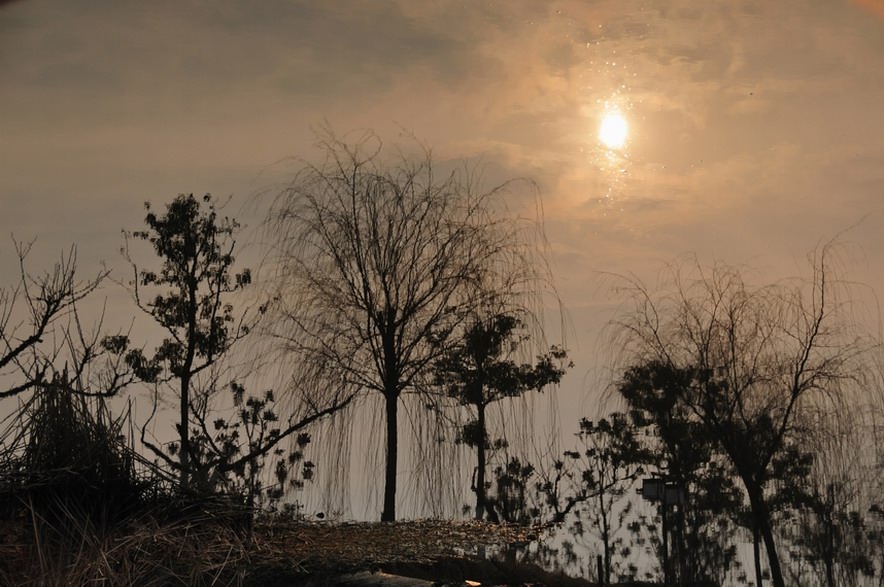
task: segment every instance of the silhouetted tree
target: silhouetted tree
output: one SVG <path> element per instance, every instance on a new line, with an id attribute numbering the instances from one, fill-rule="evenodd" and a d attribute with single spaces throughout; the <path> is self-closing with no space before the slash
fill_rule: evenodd
<path id="1" fill-rule="evenodd" d="M 736 546 L 728 541 L 742 505 L 742 494 L 733 482 L 733 473 L 714 438 L 710 437 L 701 421 L 681 396 L 691 383 L 694 370 L 674 368 L 671 364 L 653 362 L 628 368 L 617 385 L 617 392 L 626 401 L 633 429 L 642 449 L 634 453 L 643 458 L 642 465 L 682 492 L 683 502 L 671 505 L 676 517 L 667 530 L 673 536 L 670 540 L 678 566 L 668 565 L 670 578 L 677 576 L 683 585 L 720 584 L 730 568 L 736 561 Z"/>
<path id="2" fill-rule="evenodd" d="M 778 505 L 782 504 L 778 517 L 792 546 L 793 559 L 807 566 L 801 569 L 806 575 L 815 574 L 820 585 L 862 585 L 876 574 L 874 555 L 882 546 L 876 539 L 870 508 L 881 495 L 875 485 L 876 467 L 873 463 L 878 457 L 868 439 L 875 433 L 867 427 L 862 414 L 846 406 L 847 410 L 832 414 L 821 414 L 800 426 L 806 431 L 799 445 L 791 448 L 778 467 L 782 470 L 775 495 Z M 857 401 L 857 407 L 869 405 Z"/>
<path id="3" fill-rule="evenodd" d="M 302 489 L 305 482 L 313 479 L 314 463 L 305 458 L 304 448 L 311 442 L 311 435 L 304 430 L 312 423 L 341 408 L 337 403 L 306 417 L 286 421 L 280 417 L 273 392 L 269 389 L 261 396 L 247 395 L 244 386 L 234 382 L 230 386 L 234 407 L 233 413 L 226 417 L 217 411 L 210 410 L 206 396 L 202 396 L 190 412 L 197 425 L 192 443 L 196 464 L 192 469 L 196 485 L 210 492 L 221 492 L 243 496 L 246 507 L 267 506 L 275 510 L 288 489 Z M 281 442 L 291 436 L 296 440 L 290 450 L 283 449 Z M 268 485 L 265 470 L 270 463 L 274 465 L 271 481 Z"/>
<path id="4" fill-rule="evenodd" d="M 75 376 L 81 374 L 95 355 L 101 353 L 100 341 L 95 338 L 88 339 L 75 315 L 78 302 L 97 289 L 108 273 L 103 271 L 92 279 L 78 281 L 76 275 L 76 249 L 72 247 L 68 254 L 62 256 L 52 269 L 36 276 L 28 272 L 25 261 L 34 242 L 24 243 L 13 241 L 18 259 L 18 273 L 14 285 L 0 287 L 0 376 L 8 387 L 0 391 L 0 398 L 13 396 L 50 381 L 55 371 L 55 361 L 67 346 L 71 351 L 71 368 Z M 105 391 L 112 395 L 119 387 L 113 386 Z"/>
<path id="5" fill-rule="evenodd" d="M 537 523 L 542 518 L 540 510 L 535 500 L 532 481 L 535 475 L 535 470 L 534 466 L 516 457 L 509 457 L 505 464 L 496 466 L 492 472 L 492 479 L 486 499 L 488 507 L 495 512 L 498 521 L 518 525 L 526 526 Z"/>
<path id="6" fill-rule="evenodd" d="M 369 133 L 352 145 L 329 136 L 319 144 L 326 156 L 325 164 L 305 166 L 272 204 L 266 225 L 272 237 L 271 264 L 275 268 L 282 313 L 270 323 L 273 335 L 300 360 L 317 366 L 327 381 L 381 394 L 385 404 L 386 458 L 382 520 L 395 520 L 396 504 L 399 402 L 402 394 L 428 384 L 432 365 L 451 345 L 451 338 L 476 308 L 486 306 L 488 298 L 517 300 L 535 274 L 516 224 L 499 215 L 497 196 L 506 186 L 480 192 L 475 174 L 467 170 L 437 177 L 429 151 L 414 160 L 402 154 L 399 161 L 388 164 L 381 160 L 379 140 Z"/>
<path id="7" fill-rule="evenodd" d="M 594 422 L 585 418 L 580 420 L 580 428 L 577 434 L 579 445 L 577 450 L 566 451 L 562 467 L 572 486 L 563 498 L 565 508 L 555 507 L 559 520 L 563 520 L 573 507 L 575 520 L 571 522 L 570 532 L 578 537 L 588 533 L 596 536 L 601 543 L 602 561 L 599 580 L 604 584 L 610 584 L 616 553 L 625 558 L 631 554 L 631 548 L 623 546 L 622 541 L 614 536 L 630 513 L 631 505 L 627 505 L 618 512 L 618 506 L 652 460 L 650 453 L 641 443 L 628 416 L 618 411 Z"/>
<path id="8" fill-rule="evenodd" d="M 155 386 L 152 412 L 141 430 L 141 442 L 168 466 L 179 473 L 181 490 L 196 489 L 200 491 L 242 490 L 249 506 L 261 495 L 275 500 L 290 480 L 290 468 L 301 466 L 303 479 L 312 474 L 312 465 L 305 467 L 302 450 L 309 438 L 305 429 L 318 420 L 345 407 L 354 396 L 340 393 L 338 387 L 307 395 L 306 407 L 282 417 L 278 412 L 272 390 L 260 396 L 246 395 L 244 386 L 234 381 L 219 381 L 222 365 L 233 346 L 249 334 L 268 306 L 260 303 L 255 314 L 244 311 L 236 315 L 232 301 L 236 293 L 252 283 L 249 269 L 233 272 L 234 254 L 239 225 L 234 219 L 220 217 L 210 194 L 198 199 L 191 194 L 178 196 L 158 216 L 147 202 L 146 230 L 127 233 L 124 254 L 132 265 L 136 278 L 129 284 L 135 303 L 169 334 L 150 357 L 131 345 L 128 334 L 105 338 L 104 347 L 122 357 L 130 375 Z M 178 398 L 178 442 L 163 447 L 146 438 L 147 430 L 158 409 L 160 389 L 170 391 Z M 132 259 L 128 246 L 131 239 L 149 242 L 161 263 L 159 270 L 141 269 Z M 225 417 L 211 406 L 219 389 L 229 388 L 233 398 L 233 414 Z M 277 486 L 264 491 L 260 475 L 269 455 L 275 458 Z M 279 444 L 297 434 L 298 441 L 287 457 Z M 298 385 L 309 385 L 306 379 Z"/>
<path id="9" fill-rule="evenodd" d="M 704 434 L 714 441 L 736 472 L 746 492 L 754 524 L 765 543 L 773 585 L 785 586 L 771 519 L 771 507 L 768 494 L 774 460 L 787 445 L 797 417 L 815 401 L 837 401 L 843 385 L 859 373 L 864 342 L 855 329 L 842 285 L 834 279 L 830 261 L 831 243 L 818 250 L 810 259 L 813 275 L 809 281 L 754 287 L 746 283 L 741 270 L 717 264 L 709 273 L 695 264 L 693 281 L 678 269 L 674 270 L 672 291 L 655 296 L 639 283 L 632 282 L 634 308 L 616 323 L 627 363 L 642 364 L 653 361 L 690 374 L 681 389 L 679 399 L 703 424 Z"/>
<path id="10" fill-rule="evenodd" d="M 486 490 L 487 451 L 494 446 L 489 436 L 486 412 L 488 406 L 503 399 L 519 397 L 530 391 L 542 391 L 546 386 L 559 383 L 565 371 L 566 352 L 554 346 L 549 352 L 539 356 L 536 364 L 518 362 L 512 358 L 520 344 L 526 342 L 526 335 L 519 335 L 521 321 L 511 314 L 493 314 L 484 318 L 478 318 L 467 328 L 462 340 L 443 354 L 434 364 L 436 381 L 448 396 L 470 409 L 472 418 L 461 428 L 460 440 L 477 451 L 477 464 L 473 487 L 476 497 L 475 518 L 481 520 L 487 515 L 491 521 L 500 521 L 497 512 L 487 509 Z"/>
<path id="11" fill-rule="evenodd" d="M 136 277 L 129 284 L 135 303 L 169 334 L 148 360 L 137 353 L 130 355 L 131 363 L 141 377 L 150 382 L 171 387 L 178 399 L 179 414 L 177 425 L 179 443 L 168 451 L 141 436 L 144 444 L 170 466 L 179 471 L 181 488 L 186 490 L 190 486 L 191 458 L 195 455 L 190 440 L 190 413 L 195 377 L 209 369 L 219 361 L 233 344 L 248 333 L 249 328 L 242 317 L 236 317 L 228 296 L 252 282 L 248 268 L 233 274 L 235 235 L 239 225 L 234 219 L 219 217 L 210 194 L 198 199 L 191 194 L 176 197 L 160 216 L 153 211 L 150 203 L 145 203 L 147 230 L 126 233 L 125 255 L 132 265 Z M 159 270 L 141 269 L 131 258 L 128 246 L 130 238 L 149 242 L 161 263 Z M 126 347 L 126 338 L 115 341 L 120 348 Z M 149 297 L 146 288 L 158 292 Z"/>

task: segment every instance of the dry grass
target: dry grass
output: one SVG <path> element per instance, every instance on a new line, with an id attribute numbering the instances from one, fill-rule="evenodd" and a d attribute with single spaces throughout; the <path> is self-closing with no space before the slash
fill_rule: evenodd
<path id="1" fill-rule="evenodd" d="M 257 550 L 287 555 L 307 572 L 319 570 L 346 570 L 374 568 L 396 563 L 424 563 L 451 557 L 463 557 L 475 555 L 481 546 L 490 553 L 504 549 L 509 544 L 526 541 L 526 528 L 511 526 L 503 526 L 482 522 L 431 519 L 386 523 L 372 522 L 322 523 L 291 522 L 287 523 L 260 523 L 255 526 L 254 541 Z"/>
<path id="2" fill-rule="evenodd" d="M 236 533 L 217 524 L 195 521 L 164 524 L 147 519 L 133 521 L 115 531 L 97 533 L 84 526 L 78 537 L 68 528 L 63 542 L 41 533 L 39 523 L 28 527 L 6 523 L 0 547 L 0 584 L 9 585 L 161 585 L 233 585 L 242 583 L 237 576 L 246 566 L 248 549 Z"/>

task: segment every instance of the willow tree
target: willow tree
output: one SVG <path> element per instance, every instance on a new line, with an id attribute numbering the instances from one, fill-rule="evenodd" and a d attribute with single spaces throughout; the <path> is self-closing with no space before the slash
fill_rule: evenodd
<path id="1" fill-rule="evenodd" d="M 702 424 L 699 429 L 730 462 L 745 491 L 755 530 L 764 542 L 773 584 L 782 587 L 784 582 L 772 521 L 772 486 L 778 461 L 796 444 L 796 425 L 804 416 L 821 410 L 838 409 L 845 386 L 861 375 L 866 341 L 857 328 L 845 283 L 834 278 L 832 244 L 828 244 L 810 256 L 811 278 L 763 285 L 750 284 L 741 269 L 719 264 L 708 270 L 695 263 L 673 266 L 671 282 L 661 292 L 653 292 L 640 283 L 631 282 L 634 304 L 617 320 L 618 345 L 629 365 L 640 366 L 651 363 L 686 375 L 677 391 L 677 401 Z"/>
<path id="2" fill-rule="evenodd" d="M 322 370 L 327 379 L 382 396 L 385 404 L 386 458 L 382 521 L 395 520 L 396 504 L 399 400 L 404 393 L 417 391 L 428 381 L 433 362 L 446 351 L 472 309 L 487 305 L 490 300 L 517 300 L 535 275 L 521 227 L 503 215 L 500 195 L 507 192 L 507 184 L 483 191 L 475 170 L 461 168 L 439 175 L 426 148 L 414 159 L 400 151 L 393 160 L 383 158 L 380 140 L 370 132 L 351 144 L 328 134 L 319 144 L 326 157 L 322 164 L 306 164 L 273 202 L 266 222 L 272 243 L 271 256 L 277 279 L 280 314 L 272 323 L 274 335 L 301 359 Z"/>

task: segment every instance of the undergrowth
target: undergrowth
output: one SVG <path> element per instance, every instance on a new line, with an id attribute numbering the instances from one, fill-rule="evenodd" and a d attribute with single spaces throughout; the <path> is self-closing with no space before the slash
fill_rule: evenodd
<path id="1" fill-rule="evenodd" d="M 41 387 L 7 419 L 0 452 L 0 585 L 69 585 L 76 584 L 149 585 L 241 584 L 243 558 L 246 552 L 242 520 L 252 516 L 227 495 L 179 495 L 175 479 L 135 452 L 129 411 L 113 417 L 104 400 L 75 393 L 63 377 Z"/>

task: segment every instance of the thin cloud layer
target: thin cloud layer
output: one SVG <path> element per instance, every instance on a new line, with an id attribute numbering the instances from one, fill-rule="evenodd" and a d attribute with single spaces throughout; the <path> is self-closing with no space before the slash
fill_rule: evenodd
<path id="1" fill-rule="evenodd" d="M 884 179 L 884 49 L 878 0 L 714 3 L 686 0 L 661 3 L 644 0 L 431 2 L 385 0 L 245 2 L 241 0 L 132 3 L 29 0 L 0 7 L 0 207 L 4 229 L 50 241 L 51 251 L 86 238 L 93 259 L 114 257 L 120 228 L 138 225 L 143 200 L 162 201 L 179 192 L 210 192 L 245 197 L 284 177 L 285 169 L 273 163 L 290 156 L 311 157 L 312 128 L 327 121 L 338 131 L 373 127 L 390 142 L 406 132 L 430 143 L 441 160 L 482 156 L 492 180 L 527 175 L 540 185 L 552 244 L 563 276 L 565 304 L 592 306 L 587 292 L 594 270 L 653 273 L 658 262 L 689 251 L 737 262 L 763 258 L 763 264 L 782 269 L 818 242 L 865 218 L 851 234 L 868 252 L 870 268 L 883 261 L 881 184 Z M 629 119 L 630 133 L 625 151 L 613 155 L 597 142 L 597 127 L 606 108 L 617 108 Z M 881 279 L 871 269 L 859 278 Z"/>

